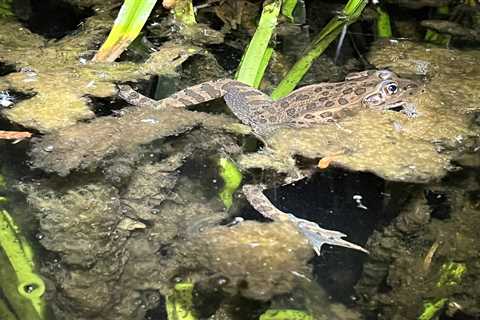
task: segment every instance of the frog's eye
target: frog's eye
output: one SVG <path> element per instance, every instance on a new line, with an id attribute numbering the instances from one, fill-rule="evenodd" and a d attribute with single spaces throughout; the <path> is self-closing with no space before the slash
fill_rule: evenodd
<path id="1" fill-rule="evenodd" d="M 386 86 L 386 90 L 388 94 L 392 95 L 396 93 L 397 93 L 398 89 L 398 85 L 395 83 L 391 83 Z"/>

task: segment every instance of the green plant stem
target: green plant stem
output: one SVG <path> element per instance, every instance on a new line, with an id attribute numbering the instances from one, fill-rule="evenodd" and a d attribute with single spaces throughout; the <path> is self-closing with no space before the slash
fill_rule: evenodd
<path id="1" fill-rule="evenodd" d="M 22 319 L 37 320 L 45 318 L 45 303 L 42 297 L 45 291 L 45 285 L 43 281 L 34 271 L 33 252 L 26 240 L 21 234 L 18 227 L 8 213 L 4 210 L 0 210 L 0 248 L 2 252 L 2 264 L 4 264 L 4 269 L 0 274 L 2 290 L 17 314 Z"/>
<path id="2" fill-rule="evenodd" d="M 245 52 L 239 67 L 236 78 L 240 81 L 253 86 L 259 83 L 258 79 L 261 79 L 268 63 L 270 54 L 268 51 L 268 46 L 276 25 L 282 2 L 281 0 L 275 0 L 264 6 L 257 28 Z"/>
<path id="3" fill-rule="evenodd" d="M 174 15 L 176 20 L 181 23 L 186 25 L 189 26 L 196 24 L 196 22 L 194 10 L 192 2 L 192 0 L 177 0 L 177 2 L 173 11 L 174 11 Z"/>
<path id="4" fill-rule="evenodd" d="M 344 25 L 349 25 L 356 21 L 367 4 L 368 0 L 350 0 L 343 9 L 341 14 L 333 18 L 321 31 L 310 45 L 300 60 L 294 65 L 271 95 L 274 100 L 283 97 L 292 91 L 308 70 L 315 59 L 319 57 L 330 44 L 341 32 Z"/>
<path id="5" fill-rule="evenodd" d="M 281 11 L 282 15 L 283 15 L 286 17 L 292 22 L 294 21 L 293 12 L 297 4 L 297 0 L 284 0 L 282 6 Z"/>
<path id="6" fill-rule="evenodd" d="M 376 30 L 378 39 L 379 38 L 390 38 L 392 37 L 392 33 L 390 17 L 387 11 L 386 11 L 382 8 L 379 6 L 377 6 L 376 9 L 378 16 L 377 14 Z"/>
<path id="7" fill-rule="evenodd" d="M 5 320 L 18 320 L 16 316 L 11 312 L 7 304 L 1 298 L 0 300 L 0 319 Z"/>
<path id="8" fill-rule="evenodd" d="M 125 0 L 116 19 L 108 37 L 94 57 L 92 61 L 103 62 L 113 62 L 128 46 L 139 34 L 141 30 L 148 18 L 157 0 Z"/>
<path id="9" fill-rule="evenodd" d="M 430 320 L 437 315 L 442 308 L 443 308 L 447 301 L 448 300 L 444 298 L 436 301 L 432 303 L 430 302 L 424 304 L 424 309 L 422 313 L 418 318 L 418 320 Z"/>

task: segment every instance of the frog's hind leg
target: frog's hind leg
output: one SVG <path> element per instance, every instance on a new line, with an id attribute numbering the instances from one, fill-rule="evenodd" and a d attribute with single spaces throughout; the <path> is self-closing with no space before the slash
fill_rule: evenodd
<path id="1" fill-rule="evenodd" d="M 319 255 L 323 245 L 327 244 L 345 247 L 368 253 L 369 252 L 362 247 L 342 239 L 346 235 L 338 231 L 324 229 L 318 226 L 317 224 L 310 221 L 298 218 L 291 214 L 281 211 L 275 207 L 263 193 L 264 186 L 260 185 L 245 185 L 242 190 L 251 205 L 264 216 L 270 219 L 280 221 L 288 221 L 294 224 L 299 230 L 308 240 L 312 246 L 315 252 Z"/>
<path id="2" fill-rule="evenodd" d="M 157 101 L 149 98 L 137 92 L 127 85 L 118 85 L 118 93 L 119 97 L 126 101 L 128 103 L 135 106 L 144 107 L 154 107 L 157 103 Z"/>

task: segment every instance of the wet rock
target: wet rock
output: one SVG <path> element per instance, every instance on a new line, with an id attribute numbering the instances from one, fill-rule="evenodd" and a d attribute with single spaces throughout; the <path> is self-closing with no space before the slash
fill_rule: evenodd
<path id="1" fill-rule="evenodd" d="M 193 276 L 198 284 L 211 290 L 221 290 L 229 295 L 239 295 L 247 298 L 265 301 L 270 299 L 275 295 L 285 294 L 289 292 L 303 281 L 311 277 L 311 270 L 307 263 L 313 254 L 306 239 L 290 223 L 261 223 L 250 221 L 246 221 L 232 227 L 220 226 L 206 230 L 194 238 L 188 240 L 184 245 L 184 249 L 180 250 L 185 271 L 187 276 L 192 276 L 189 272 L 194 272 Z"/>
<path id="2" fill-rule="evenodd" d="M 449 34 L 460 40 L 473 41 L 480 41 L 480 30 L 477 30 L 465 27 L 457 23 L 451 21 L 441 20 L 425 20 L 420 23 L 424 27 L 432 29 L 441 33 Z"/>
<path id="3" fill-rule="evenodd" d="M 392 68 L 395 72 L 405 75 L 425 76 L 423 91 L 410 101 L 416 108 L 417 116 L 411 117 L 392 111 L 380 112 L 372 110 L 361 110 L 356 115 L 344 119 L 335 124 L 327 124 L 305 129 L 281 129 L 265 140 L 270 150 L 258 154 L 244 155 L 239 162 L 245 168 L 259 168 L 276 170 L 295 176 L 299 171 L 293 164 L 292 156 L 318 160 L 323 157 L 331 157 L 330 165 L 343 167 L 356 171 L 369 171 L 387 180 L 411 182 L 427 182 L 443 177 L 446 173 L 456 169 L 450 162 L 472 149 L 476 143 L 478 126 L 473 123 L 473 113 L 479 110 L 478 101 L 480 97 L 480 71 L 478 63 L 479 55 L 476 51 L 459 51 L 427 47 L 409 42 L 380 42 L 372 51 L 370 61 L 380 68 Z"/>

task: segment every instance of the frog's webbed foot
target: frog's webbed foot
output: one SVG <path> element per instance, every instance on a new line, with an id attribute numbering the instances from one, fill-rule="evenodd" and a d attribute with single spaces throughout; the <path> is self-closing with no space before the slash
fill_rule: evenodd
<path id="1" fill-rule="evenodd" d="M 345 247 L 368 253 L 369 252 L 362 247 L 342 239 L 346 235 L 340 232 L 332 230 L 324 229 L 319 226 L 315 223 L 310 221 L 298 218 L 291 214 L 282 211 L 276 208 L 262 192 L 266 188 L 262 185 L 245 185 L 242 190 L 250 203 L 254 208 L 264 216 L 273 220 L 282 221 L 288 220 L 293 223 L 308 240 L 312 246 L 315 252 L 319 255 L 323 245 L 327 244 Z"/>
<path id="2" fill-rule="evenodd" d="M 304 219 L 298 218 L 291 214 L 285 213 L 288 217 L 298 228 L 302 234 L 304 234 L 312 246 L 317 255 L 320 255 L 321 248 L 325 244 L 340 246 L 368 253 L 369 252 L 360 246 L 347 241 L 342 239 L 342 238 L 347 236 L 345 234 L 338 231 L 325 229 L 321 228 L 318 224 Z"/>

